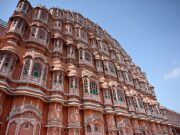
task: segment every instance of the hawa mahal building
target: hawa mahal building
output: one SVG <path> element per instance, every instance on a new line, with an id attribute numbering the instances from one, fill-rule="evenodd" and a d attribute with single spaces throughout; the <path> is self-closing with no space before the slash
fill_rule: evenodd
<path id="1" fill-rule="evenodd" d="M 0 135 L 176 135 L 180 134 L 180 114 L 161 106 L 158 102 L 155 95 L 154 88 L 148 81 L 145 74 L 138 65 L 134 64 L 131 58 L 117 41 L 99 26 L 80 14 L 72 11 L 55 8 L 48 9 L 41 5 L 34 7 L 26 0 L 20 0 L 17 5 L 17 8 L 7 23 L 0 21 Z"/>

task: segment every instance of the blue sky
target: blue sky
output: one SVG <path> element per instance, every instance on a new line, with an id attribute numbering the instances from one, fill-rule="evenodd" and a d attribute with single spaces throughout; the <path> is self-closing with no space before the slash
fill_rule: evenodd
<path id="1" fill-rule="evenodd" d="M 60 8 L 69 9 L 80 12 L 84 16 L 85 16 L 98 24 L 120 42 L 127 52 L 132 58 L 134 62 L 140 66 L 142 70 L 146 72 L 148 79 L 151 84 L 155 86 L 155 90 L 157 97 L 158 101 L 163 105 L 167 107 L 176 111 L 180 112 L 180 0 L 29 0 L 33 6 L 37 5 L 38 3 L 42 3 L 48 8 L 55 6 Z M 15 8 L 18 1 L 16 0 L 0 0 L 0 18 L 6 21 L 12 14 Z"/>

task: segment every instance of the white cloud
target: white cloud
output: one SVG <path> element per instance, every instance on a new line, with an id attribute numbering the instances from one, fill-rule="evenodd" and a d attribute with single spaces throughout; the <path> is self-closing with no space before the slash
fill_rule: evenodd
<path id="1" fill-rule="evenodd" d="M 165 80 L 170 79 L 175 79 L 180 78 L 180 67 L 177 67 L 173 69 L 168 73 L 167 72 L 164 76 L 164 79 L 167 79 Z"/>

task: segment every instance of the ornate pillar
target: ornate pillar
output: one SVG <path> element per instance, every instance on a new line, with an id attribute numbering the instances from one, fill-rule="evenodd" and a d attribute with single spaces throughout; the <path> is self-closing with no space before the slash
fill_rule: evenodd
<path id="1" fill-rule="evenodd" d="M 79 107 L 73 106 L 72 106 L 68 108 L 68 127 L 69 131 L 68 129 L 68 135 L 80 135 L 80 127 L 81 129 L 80 124 L 80 118 L 79 111 Z"/>
<path id="2" fill-rule="evenodd" d="M 117 130 L 115 121 L 114 116 L 113 114 L 106 114 L 106 119 L 107 127 L 107 131 L 108 135 L 117 135 Z"/>
<path id="3" fill-rule="evenodd" d="M 49 108 L 48 121 L 46 127 L 48 128 L 47 133 L 47 135 L 61 135 L 62 123 L 63 114 L 62 111 L 62 105 L 59 103 L 51 103 L 49 104 Z"/>

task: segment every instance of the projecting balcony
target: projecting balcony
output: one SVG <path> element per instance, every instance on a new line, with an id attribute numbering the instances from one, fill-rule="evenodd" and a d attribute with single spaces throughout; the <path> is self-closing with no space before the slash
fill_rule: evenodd
<path id="1" fill-rule="evenodd" d="M 70 88 L 69 91 L 69 95 L 75 96 L 79 96 L 79 90 L 76 88 Z"/>
<path id="2" fill-rule="evenodd" d="M 59 91 L 63 92 L 63 88 L 62 84 L 57 83 L 53 83 L 52 86 L 52 91 Z"/>
<path id="3" fill-rule="evenodd" d="M 2 67 L 0 70 L 0 75 L 3 76 L 10 78 L 12 77 L 13 71 L 13 70 L 8 69 L 10 68 Z"/>
<path id="4" fill-rule="evenodd" d="M 148 116 L 151 116 L 151 111 L 149 110 L 147 110 L 146 113 Z"/>
<path id="5" fill-rule="evenodd" d="M 91 67 L 93 67 L 92 62 L 91 61 L 87 61 L 83 59 L 81 60 L 80 58 L 79 63 L 79 64 L 83 64 L 87 65 Z"/>
<path id="6" fill-rule="evenodd" d="M 104 105 L 112 105 L 112 101 L 111 98 L 104 98 Z"/>
<path id="7" fill-rule="evenodd" d="M 45 87 L 46 85 L 46 81 L 42 80 L 42 78 L 29 75 L 22 75 L 20 79 L 21 82 L 24 82 L 38 85 Z"/>
<path id="8" fill-rule="evenodd" d="M 114 105 L 113 103 L 114 107 L 122 107 L 127 108 L 126 102 L 116 101 L 114 101 Z"/>
<path id="9" fill-rule="evenodd" d="M 108 72 L 110 71 L 105 71 L 105 74 L 109 76 L 117 77 L 116 73 Z"/>
<path id="10" fill-rule="evenodd" d="M 48 22 L 48 21 L 47 17 L 34 16 L 33 19 L 33 20 L 37 20 L 43 23 L 47 24 Z"/>
<path id="11" fill-rule="evenodd" d="M 48 44 L 47 44 L 46 40 L 44 40 L 40 38 L 31 36 L 28 41 L 34 42 L 38 43 L 44 47 L 48 48 Z"/>
<path id="12" fill-rule="evenodd" d="M 136 113 L 140 113 L 145 114 L 145 110 L 140 108 L 136 108 Z"/>
<path id="13" fill-rule="evenodd" d="M 100 99 L 98 95 L 97 94 L 85 93 L 83 99 L 86 100 L 93 100 L 99 102 L 100 102 Z"/>
<path id="14" fill-rule="evenodd" d="M 118 77 L 118 79 L 120 82 L 124 82 L 124 81 L 123 77 Z"/>
<path id="15" fill-rule="evenodd" d="M 13 32 L 21 36 L 22 38 L 23 34 L 22 29 L 16 29 L 18 28 L 14 29 L 9 29 L 8 33 L 9 32 Z"/>
<path id="16" fill-rule="evenodd" d="M 62 48 L 58 47 L 54 47 L 53 50 L 53 52 L 57 52 L 62 53 Z"/>
<path id="17" fill-rule="evenodd" d="M 134 106 L 132 105 L 131 104 L 128 108 L 128 109 L 130 112 L 134 112 L 135 110 Z"/>
<path id="18" fill-rule="evenodd" d="M 129 81 L 125 80 L 125 83 L 129 85 L 134 86 L 134 83 L 131 81 Z"/>

